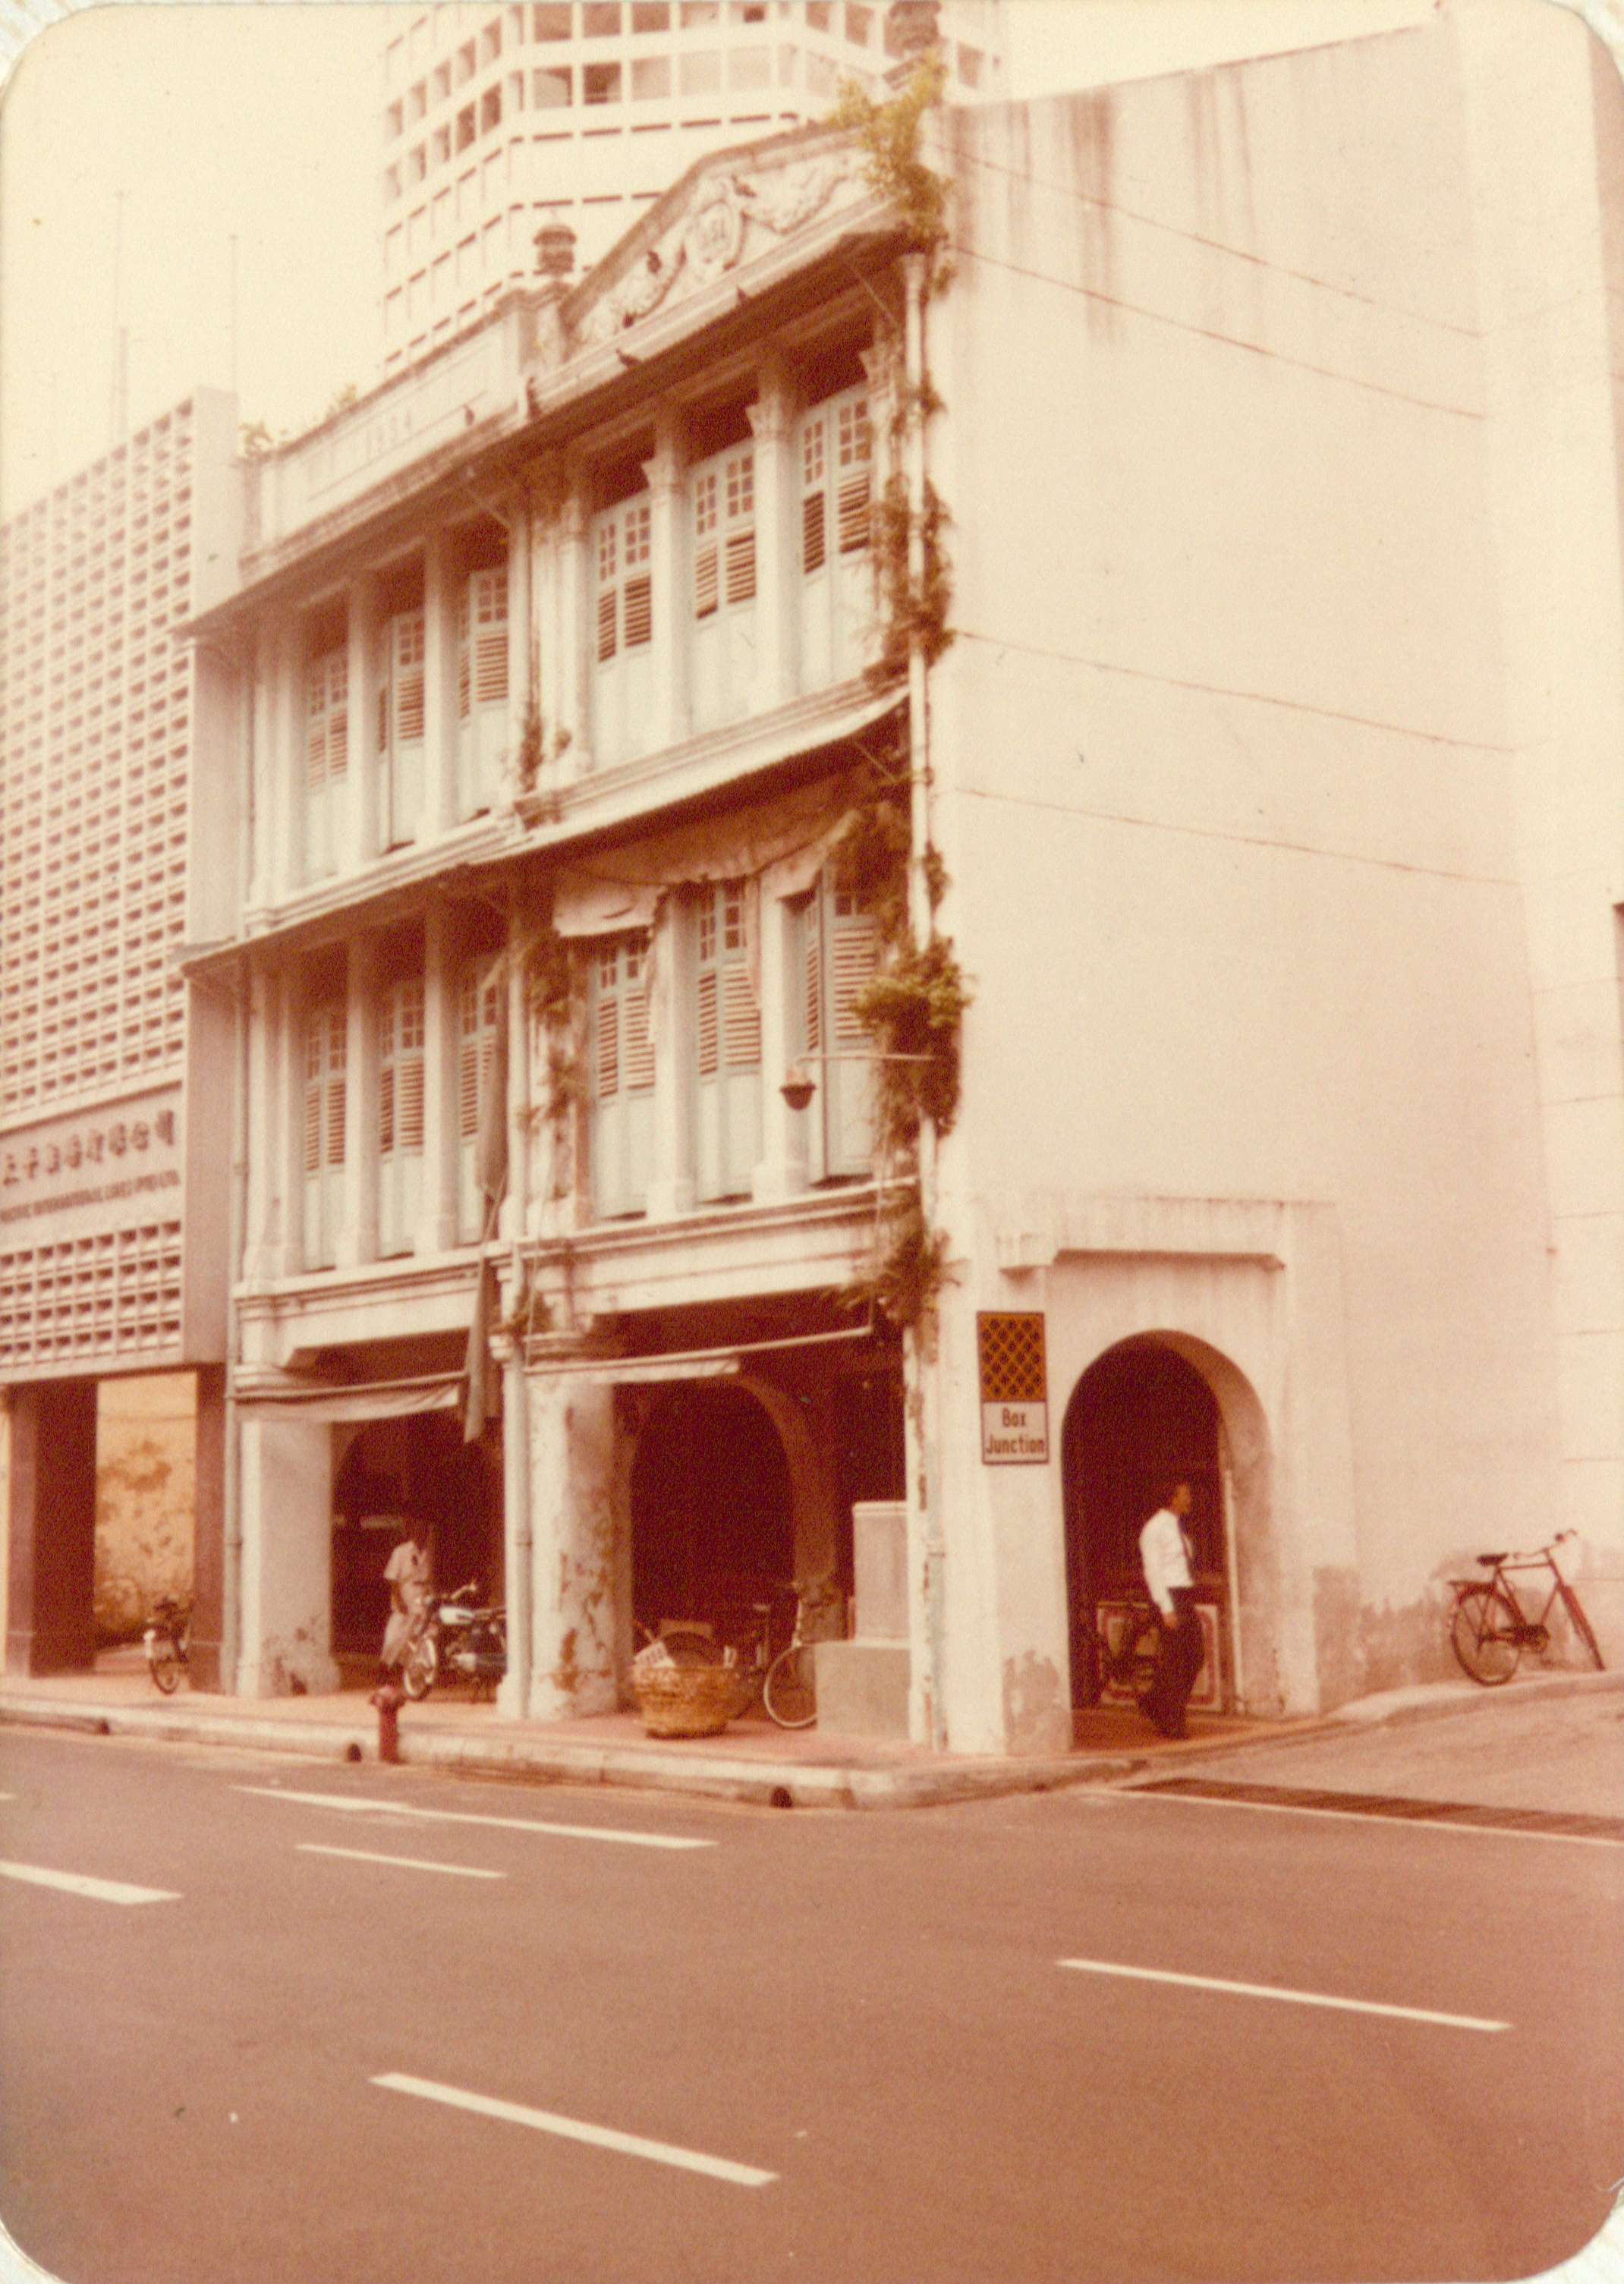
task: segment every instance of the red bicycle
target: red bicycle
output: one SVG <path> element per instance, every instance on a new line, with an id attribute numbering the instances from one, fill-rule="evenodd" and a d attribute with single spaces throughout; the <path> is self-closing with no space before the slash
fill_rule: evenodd
<path id="1" fill-rule="evenodd" d="M 1450 1637 L 1455 1654 L 1469 1678 L 1487 1687 L 1510 1680 L 1526 1647 L 1542 1656 L 1549 1646 L 1549 1617 L 1559 1599 L 1573 1629 L 1597 1670 L 1604 1665 L 1595 1636 L 1573 1586 L 1563 1576 L 1556 1561 L 1555 1548 L 1575 1535 L 1571 1529 L 1530 1554 L 1506 1552 L 1479 1554 L 1475 1560 L 1492 1574 L 1488 1579 L 1455 1580 Z M 1536 1616 L 1531 1616 L 1519 1599 L 1510 1574 L 1549 1570 L 1552 1580 L 1550 1591 Z"/>

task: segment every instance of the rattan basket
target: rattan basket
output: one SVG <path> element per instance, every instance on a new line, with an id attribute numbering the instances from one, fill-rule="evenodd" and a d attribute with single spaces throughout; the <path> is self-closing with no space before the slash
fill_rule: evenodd
<path id="1" fill-rule="evenodd" d="M 725 1729 L 737 1704 L 739 1676 L 733 1668 L 719 1664 L 651 1665 L 632 1668 L 632 1683 L 647 1733 L 657 1736 L 681 1737 L 715 1734 Z"/>

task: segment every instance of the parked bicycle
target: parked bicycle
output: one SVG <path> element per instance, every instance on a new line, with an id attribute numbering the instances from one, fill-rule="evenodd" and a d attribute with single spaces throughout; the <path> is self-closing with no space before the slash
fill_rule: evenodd
<path id="1" fill-rule="evenodd" d="M 1137 1703 L 1142 1701 L 1155 1682 L 1160 1633 L 1157 1613 L 1149 1600 L 1136 1598 L 1125 1603 L 1098 1605 L 1094 1625 L 1084 1632 L 1081 1645 L 1083 1660 L 1082 1694 L 1085 1705 L 1096 1705 L 1108 1688 L 1130 1693 Z"/>
<path id="2" fill-rule="evenodd" d="M 165 1694 L 172 1693 L 177 1686 L 182 1671 L 189 1667 L 189 1633 L 191 1607 L 167 1595 L 156 1600 L 143 1637 L 144 1649 L 154 1685 Z"/>
<path id="3" fill-rule="evenodd" d="M 1557 1601 L 1561 1602 L 1575 1636 L 1598 1670 L 1604 1664 L 1593 1632 L 1575 1592 L 1558 1568 L 1554 1549 L 1576 1534 L 1568 1529 L 1542 1548 L 1528 1553 L 1504 1552 L 1479 1554 L 1477 1563 L 1490 1572 L 1489 1579 L 1452 1580 L 1455 1593 L 1451 1613 L 1450 1638 L 1455 1654 L 1469 1678 L 1491 1687 L 1510 1681 L 1526 1648 L 1543 1657 L 1549 1646 L 1549 1618 Z M 1553 1583 L 1542 1606 L 1532 1617 L 1518 1595 L 1510 1575 L 1549 1570 Z"/>
<path id="4" fill-rule="evenodd" d="M 720 1597 L 716 1621 L 669 1620 L 647 1639 L 659 1640 L 678 1664 L 723 1664 L 737 1672 L 736 1692 L 731 1717 L 737 1718 L 760 1704 L 775 1724 L 788 1730 L 811 1726 L 817 1718 L 814 1640 L 820 1637 L 807 1631 L 836 1589 L 792 1582 L 796 1604 L 790 1639 L 774 1651 L 773 1601 Z"/>

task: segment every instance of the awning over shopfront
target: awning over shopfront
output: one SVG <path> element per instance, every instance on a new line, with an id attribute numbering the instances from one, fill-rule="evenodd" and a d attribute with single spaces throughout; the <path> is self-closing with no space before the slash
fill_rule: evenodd
<path id="1" fill-rule="evenodd" d="M 288 1383 L 273 1388 L 254 1388 L 235 1398 L 239 1420 L 298 1421 L 308 1425 L 358 1423 L 423 1412 L 456 1410 L 464 1384 L 461 1373 L 437 1373 L 405 1379 L 352 1383 Z"/>

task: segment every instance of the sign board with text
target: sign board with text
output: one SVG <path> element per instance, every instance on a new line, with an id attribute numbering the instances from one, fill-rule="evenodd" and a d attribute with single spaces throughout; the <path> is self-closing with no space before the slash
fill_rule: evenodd
<path id="1" fill-rule="evenodd" d="M 1025 1465 L 1047 1464 L 1049 1454 L 1043 1314 L 1040 1312 L 979 1312 L 977 1320 L 984 1464 Z"/>

